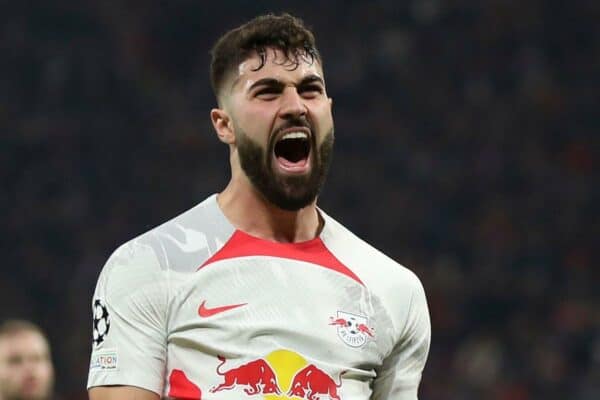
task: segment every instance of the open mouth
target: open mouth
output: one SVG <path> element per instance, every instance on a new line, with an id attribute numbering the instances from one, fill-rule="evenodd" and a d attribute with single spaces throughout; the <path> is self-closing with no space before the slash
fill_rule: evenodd
<path id="1" fill-rule="evenodd" d="M 290 131 L 281 136 L 274 146 L 274 154 L 277 161 L 281 168 L 290 172 L 304 172 L 308 167 L 308 163 L 310 151 L 310 147 L 309 135 L 303 131 Z"/>

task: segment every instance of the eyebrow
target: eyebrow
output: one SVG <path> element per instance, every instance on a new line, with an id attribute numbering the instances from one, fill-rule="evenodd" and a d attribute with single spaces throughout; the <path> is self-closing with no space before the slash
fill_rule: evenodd
<path id="1" fill-rule="evenodd" d="M 268 86 L 281 88 L 285 86 L 284 83 L 274 78 L 264 78 L 257 81 L 250 86 L 249 91 L 250 91 L 260 86 Z M 317 75 L 310 75 L 305 77 L 295 86 L 298 87 L 304 86 L 316 82 L 321 83 L 324 87 L 324 82 L 322 78 Z"/>

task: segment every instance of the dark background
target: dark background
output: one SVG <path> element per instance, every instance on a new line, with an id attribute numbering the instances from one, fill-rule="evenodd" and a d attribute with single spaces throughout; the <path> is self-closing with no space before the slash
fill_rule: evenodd
<path id="1" fill-rule="evenodd" d="M 58 374 L 57 391 L 64 399 L 84 399 L 91 338 L 91 297 L 98 274 L 109 254 L 121 243 L 173 217 L 225 186 L 229 177 L 227 148 L 216 140 L 207 114 L 214 103 L 208 80 L 209 48 L 221 33 L 262 12 L 288 10 L 304 18 L 314 30 L 324 59 L 329 94 L 333 97 L 337 139 L 334 164 L 319 205 L 359 235 L 417 273 L 426 287 L 433 325 L 432 347 L 420 391 L 422 400 L 475 399 L 509 400 L 600 399 L 600 360 L 597 184 L 600 76 L 600 1 L 456 0 L 279 2 L 129 1 L 0 1 L 0 216 L 1 220 L 0 319 L 18 317 L 36 320 L 50 335 Z"/>

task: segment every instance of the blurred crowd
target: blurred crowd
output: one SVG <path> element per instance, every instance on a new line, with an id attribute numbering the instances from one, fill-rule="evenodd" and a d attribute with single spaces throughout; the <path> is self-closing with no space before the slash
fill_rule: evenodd
<path id="1" fill-rule="evenodd" d="M 252 2 L 76 2 L 57 0 L 50 2 L 11 2 L 0 5 L 0 202 L 2 265 L 0 272 L 0 320 L 11 317 L 28 318 L 41 325 L 50 337 L 57 374 L 57 391 L 63 399 L 84 399 L 91 340 L 91 297 L 98 274 L 109 254 L 121 243 L 169 219 L 223 188 L 228 179 L 228 149 L 215 138 L 207 113 L 215 103 L 208 80 L 209 48 L 221 33 L 260 13 L 286 10 L 304 18 L 314 30 L 324 59 L 328 92 L 334 99 L 336 147 L 332 169 L 319 203 L 321 207 L 371 243 L 417 273 L 426 287 L 433 325 L 432 347 L 419 394 L 422 400 L 512 400 L 555 399 L 590 400 L 600 398 L 600 275 L 597 263 L 599 238 L 597 167 L 600 96 L 600 2 L 589 0 L 464 0 Z"/>

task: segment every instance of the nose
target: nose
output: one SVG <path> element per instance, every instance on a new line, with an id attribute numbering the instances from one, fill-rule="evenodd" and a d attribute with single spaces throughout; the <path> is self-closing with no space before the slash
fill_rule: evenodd
<path id="1" fill-rule="evenodd" d="M 280 117 L 284 119 L 288 119 L 301 117 L 306 115 L 307 109 L 302 97 L 300 95 L 295 87 L 286 87 L 283 92 L 281 105 L 280 112 Z"/>

